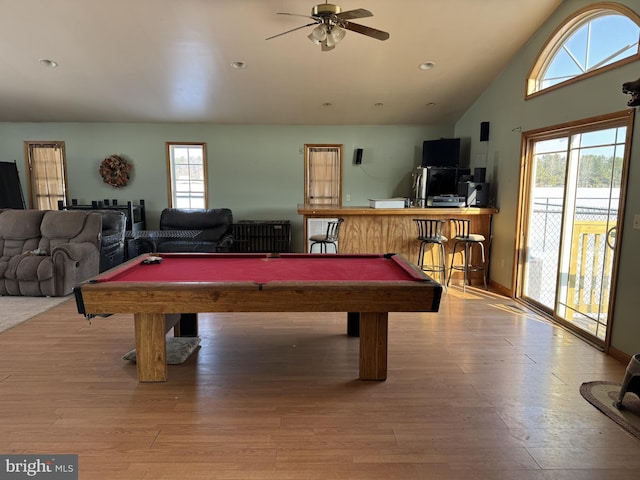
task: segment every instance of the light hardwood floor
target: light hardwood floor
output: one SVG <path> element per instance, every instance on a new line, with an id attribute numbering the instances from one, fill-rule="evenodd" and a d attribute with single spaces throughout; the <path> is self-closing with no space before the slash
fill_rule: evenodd
<path id="1" fill-rule="evenodd" d="M 71 300 L 0 335 L 0 453 L 78 453 L 80 479 L 364 480 L 486 480 L 602 480 L 637 479 L 640 468 L 640 443 L 586 402 L 578 392 L 582 382 L 596 380 L 621 381 L 626 367 L 570 334 L 525 311 L 512 300 L 469 288 L 465 294 L 455 286 L 444 296 L 439 314 L 391 314 L 389 332 L 389 374 L 387 382 L 358 381 L 358 339 L 346 337 L 344 314 L 207 314 L 200 317 L 201 348 L 183 365 L 170 366 L 167 384 L 138 384 L 134 366 L 120 359 L 133 345 L 133 319 L 126 315 L 94 319 L 90 326 L 77 312 Z"/>

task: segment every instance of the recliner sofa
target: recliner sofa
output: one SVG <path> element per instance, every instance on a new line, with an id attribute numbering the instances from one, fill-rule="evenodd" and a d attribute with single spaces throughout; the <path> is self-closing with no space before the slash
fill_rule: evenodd
<path id="1" fill-rule="evenodd" d="M 96 213 L 99 213 L 102 219 L 102 230 L 100 258 L 100 272 L 103 272 L 124 262 L 125 258 L 125 241 L 127 217 L 124 212 L 113 210 L 92 210 Z"/>
<path id="2" fill-rule="evenodd" d="M 101 218 L 99 214 L 83 211 L 13 210 L 13 209 L 0 210 L 0 295 L 21 296 L 64 296 L 70 294 L 76 285 L 98 274 L 100 260 Z"/>

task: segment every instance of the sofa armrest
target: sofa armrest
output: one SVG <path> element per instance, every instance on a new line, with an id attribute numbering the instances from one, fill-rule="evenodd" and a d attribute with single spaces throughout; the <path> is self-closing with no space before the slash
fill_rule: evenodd
<path id="1" fill-rule="evenodd" d="M 86 258 L 90 258 L 92 255 L 97 253 L 99 256 L 99 251 L 94 244 L 87 242 L 83 242 L 81 243 L 68 243 L 59 245 L 52 250 L 51 254 L 55 263 L 59 259 L 55 258 L 62 256 L 60 260 L 64 261 L 65 260 L 80 261 Z"/>
<path id="2" fill-rule="evenodd" d="M 232 234 L 227 234 L 223 235 L 218 243 L 216 248 L 218 252 L 228 252 L 232 251 L 232 249 L 234 238 Z"/>
<path id="3" fill-rule="evenodd" d="M 56 292 L 56 296 L 61 296 L 66 295 L 72 292 L 73 287 L 95 276 L 99 273 L 100 256 L 100 249 L 95 245 L 88 242 L 83 242 L 79 243 L 70 243 L 59 245 L 52 250 L 52 260 L 54 267 L 56 278 L 55 286 Z"/>

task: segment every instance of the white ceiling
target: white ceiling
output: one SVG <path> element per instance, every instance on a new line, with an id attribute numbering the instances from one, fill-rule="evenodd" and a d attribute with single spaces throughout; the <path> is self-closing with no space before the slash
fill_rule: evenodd
<path id="1" fill-rule="evenodd" d="M 375 16 L 353 21 L 390 33 L 390 40 L 381 41 L 350 31 L 333 51 L 323 52 L 306 38 L 313 26 L 268 41 L 264 38 L 311 22 L 305 18 L 279 15 L 275 12 L 309 14 L 318 0 L 0 0 L 0 122 L 201 122 L 221 124 L 435 124 L 455 121 L 477 98 L 563 0 L 333 0 L 345 10 L 365 7 Z M 41 67 L 39 59 L 51 59 L 59 63 L 58 68 Z M 432 70 L 420 71 L 418 65 L 431 60 L 436 66 Z M 233 61 L 247 62 L 243 71 L 230 67 Z"/>

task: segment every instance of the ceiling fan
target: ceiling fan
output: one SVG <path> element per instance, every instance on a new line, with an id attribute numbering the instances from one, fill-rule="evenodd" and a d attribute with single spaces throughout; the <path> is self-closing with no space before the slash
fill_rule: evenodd
<path id="1" fill-rule="evenodd" d="M 317 25 L 308 37 L 311 41 L 317 45 L 321 45 L 323 51 L 332 50 L 338 42 L 342 40 L 346 34 L 346 30 L 350 30 L 383 41 L 389 39 L 389 33 L 369 27 L 351 22 L 350 20 L 374 16 L 371 12 L 365 9 L 356 9 L 343 12 L 340 6 L 328 3 L 325 0 L 325 4 L 320 4 L 313 7 L 310 15 L 304 15 L 289 13 L 276 13 L 280 15 L 296 16 L 313 19 L 313 22 L 301 26 L 267 38 L 266 41 L 312 25 Z"/>

